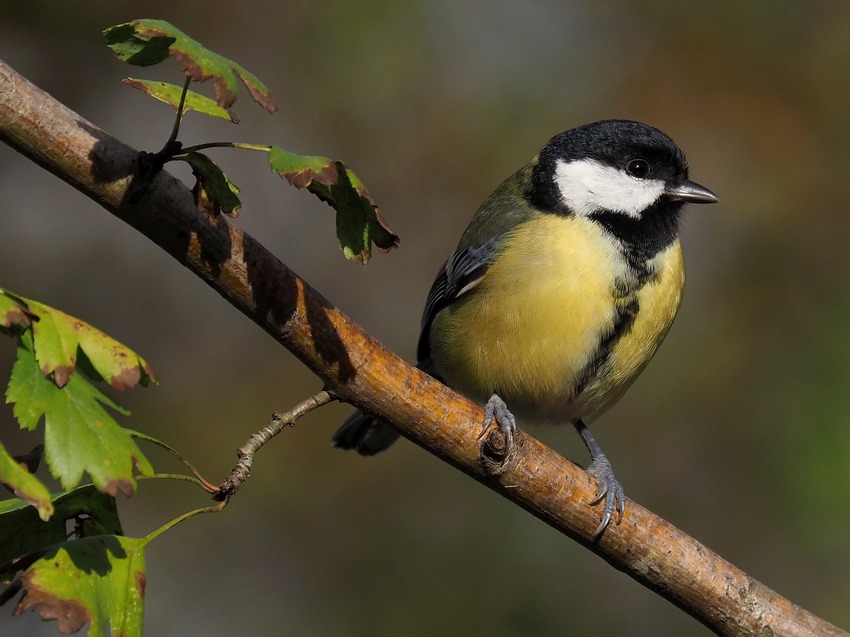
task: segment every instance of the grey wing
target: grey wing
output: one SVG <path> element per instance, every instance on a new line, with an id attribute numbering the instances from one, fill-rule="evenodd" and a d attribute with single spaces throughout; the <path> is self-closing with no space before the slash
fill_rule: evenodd
<path id="1" fill-rule="evenodd" d="M 455 252 L 441 268 L 432 286 L 427 298 L 421 324 L 421 330 L 417 352 L 419 364 L 427 364 L 430 358 L 429 332 L 431 323 L 438 312 L 475 287 L 483 278 L 496 255 L 504 235 L 499 235 L 478 246 L 469 246 Z"/>

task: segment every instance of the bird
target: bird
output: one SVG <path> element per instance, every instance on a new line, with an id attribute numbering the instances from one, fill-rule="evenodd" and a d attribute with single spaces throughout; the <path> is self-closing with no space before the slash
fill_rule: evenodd
<path id="1" fill-rule="evenodd" d="M 680 306 L 684 283 L 684 263 L 679 233 L 684 205 L 716 203 L 719 198 L 709 189 L 689 179 L 689 168 L 684 153 L 668 135 L 649 125 L 629 120 L 603 120 L 575 127 L 552 137 L 530 162 L 507 179 L 483 202 L 437 275 L 425 302 L 417 351 L 418 367 L 485 408 L 482 435 L 496 424 L 511 448 L 518 423 L 572 424 L 591 455 L 587 471 L 596 479 L 597 492 L 587 505 L 602 505 L 601 520 L 592 538 L 598 539 L 613 520 L 622 521 L 627 498 L 609 460 L 587 426 L 621 397 L 651 359 L 668 332 Z M 331 437 L 333 446 L 369 456 L 388 448 L 400 434 L 369 414 L 354 412 Z"/>

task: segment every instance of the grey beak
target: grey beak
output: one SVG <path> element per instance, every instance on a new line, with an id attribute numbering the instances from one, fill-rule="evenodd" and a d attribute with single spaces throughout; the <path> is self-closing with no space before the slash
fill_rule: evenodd
<path id="1" fill-rule="evenodd" d="M 686 180 L 677 184 L 669 185 L 665 190 L 665 194 L 675 199 L 692 203 L 715 203 L 720 200 L 712 191 L 694 182 Z"/>

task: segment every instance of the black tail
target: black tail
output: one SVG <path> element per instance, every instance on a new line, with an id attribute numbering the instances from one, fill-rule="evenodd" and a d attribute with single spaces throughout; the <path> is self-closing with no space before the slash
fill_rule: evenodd
<path id="1" fill-rule="evenodd" d="M 359 410 L 346 419 L 332 437 L 331 442 L 333 447 L 347 450 L 354 449 L 362 456 L 372 456 L 385 450 L 393 444 L 399 437 L 399 433 L 379 420 L 367 415 Z M 427 358 L 417 363 L 417 367 L 442 382 L 441 378 L 433 373 L 431 359 Z"/>
<path id="2" fill-rule="evenodd" d="M 331 442 L 333 447 L 344 449 L 355 449 L 360 455 L 369 456 L 374 455 L 386 449 L 396 441 L 399 435 L 394 429 L 370 416 L 358 411 L 348 417 L 332 437 Z"/>

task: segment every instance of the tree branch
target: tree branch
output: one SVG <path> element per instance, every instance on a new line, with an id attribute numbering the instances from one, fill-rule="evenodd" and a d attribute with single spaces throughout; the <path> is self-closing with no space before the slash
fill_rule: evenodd
<path id="1" fill-rule="evenodd" d="M 256 241 L 222 216 L 210 218 L 196 210 L 189 188 L 164 171 L 146 174 L 138 153 L 57 102 L 0 61 L 0 139 L 67 182 L 150 239 L 203 280 L 322 378 L 327 392 L 391 423 L 406 437 L 561 531 L 722 635 L 844 635 L 848 634 L 789 602 L 654 514 L 630 500 L 621 525 L 612 525 L 596 544 L 591 540 L 600 512 L 587 504 L 595 494 L 595 484 L 584 471 L 521 431 L 508 458 L 503 457 L 503 440 L 496 431 L 483 441 L 477 440 L 483 414 L 480 408 L 386 350 Z"/>

